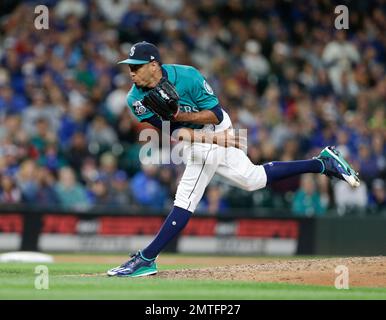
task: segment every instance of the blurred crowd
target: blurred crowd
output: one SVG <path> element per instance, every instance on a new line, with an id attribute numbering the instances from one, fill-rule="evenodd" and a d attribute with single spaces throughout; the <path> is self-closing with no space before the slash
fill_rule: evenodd
<path id="1" fill-rule="evenodd" d="M 147 126 L 137 122 L 126 107 L 126 95 L 131 86 L 128 67 L 116 64 L 118 60 L 126 59 L 131 44 L 144 40 L 158 44 L 164 62 L 193 65 L 202 71 L 217 94 L 223 107 L 230 115 L 235 128 L 248 128 L 248 156 L 257 165 L 273 160 L 282 161 L 311 158 L 327 145 L 335 145 L 354 166 L 363 182 L 359 189 L 351 190 L 345 182 L 329 180 L 321 175 L 307 175 L 290 178 L 253 193 L 233 188 L 216 177 L 208 187 L 197 210 L 214 214 L 225 213 L 236 207 L 256 211 L 260 207 L 289 210 L 300 216 L 323 215 L 330 209 L 337 209 L 340 215 L 360 208 L 370 214 L 383 211 L 386 206 L 385 180 L 386 164 L 385 148 L 386 128 L 386 0 L 348 2 L 349 30 L 336 30 L 334 7 L 340 3 L 333 0 L 306 1 L 202 0 L 191 1 L 175 0 L 41 0 L 35 1 L 12 2 L 12 10 L 0 17 L 0 203 L 13 203 L 61 205 L 65 208 L 88 208 L 95 205 L 120 206 L 129 205 L 150 207 L 157 210 L 170 209 L 183 166 L 169 165 L 156 166 L 140 164 L 138 156 L 141 145 L 138 141 L 139 132 Z M 34 7 L 44 3 L 49 9 L 49 30 L 36 30 Z"/>

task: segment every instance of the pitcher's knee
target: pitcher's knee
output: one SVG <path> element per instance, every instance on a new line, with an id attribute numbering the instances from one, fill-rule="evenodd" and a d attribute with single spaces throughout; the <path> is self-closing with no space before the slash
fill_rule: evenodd
<path id="1" fill-rule="evenodd" d="M 251 172 L 247 179 L 245 179 L 244 189 L 248 191 L 255 191 L 261 189 L 265 187 L 267 183 L 267 176 L 263 166 L 261 165 L 256 165 Z"/>
<path id="2" fill-rule="evenodd" d="M 262 186 L 258 186 L 260 185 L 253 183 L 255 184 L 247 184 L 242 188 L 245 190 L 250 192 L 255 191 L 262 188 Z"/>
<path id="3" fill-rule="evenodd" d="M 258 190 L 263 188 L 266 187 L 267 180 L 265 175 L 259 175 L 261 176 L 254 177 L 245 181 L 244 182 L 241 187 L 245 190 L 250 192 Z"/>

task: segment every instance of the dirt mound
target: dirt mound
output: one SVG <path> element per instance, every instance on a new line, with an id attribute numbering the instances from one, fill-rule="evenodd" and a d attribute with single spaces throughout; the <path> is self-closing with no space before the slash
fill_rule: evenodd
<path id="1" fill-rule="evenodd" d="M 232 265 L 195 269 L 188 269 L 165 271 L 158 272 L 158 277 L 162 278 L 177 279 L 198 279 L 235 280 L 265 282 L 276 282 L 298 284 L 304 284 L 334 286 L 335 280 L 338 275 L 335 271 L 336 267 L 340 265 L 347 266 L 349 273 L 349 281 L 350 287 L 354 286 L 373 287 L 386 287 L 386 257 L 353 257 L 349 258 L 306 259 L 286 260 L 278 260 L 252 264 Z"/>

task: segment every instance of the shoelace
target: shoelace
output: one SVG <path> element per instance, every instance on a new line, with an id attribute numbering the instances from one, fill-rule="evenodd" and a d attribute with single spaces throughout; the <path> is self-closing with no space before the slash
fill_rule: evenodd
<path id="1" fill-rule="evenodd" d="M 134 258 L 138 255 L 137 254 L 133 254 L 132 256 L 131 254 L 131 259 L 126 262 L 125 263 L 120 266 L 122 267 L 133 267 L 136 263 L 136 259 L 132 259 Z"/>
<path id="2" fill-rule="evenodd" d="M 359 181 L 359 172 L 356 171 L 351 168 L 347 168 L 347 171 L 353 176 L 354 176 L 355 179 Z M 334 152 L 337 156 L 341 156 L 341 154 L 336 148 L 336 146 L 333 146 L 330 148 L 332 152 Z"/>

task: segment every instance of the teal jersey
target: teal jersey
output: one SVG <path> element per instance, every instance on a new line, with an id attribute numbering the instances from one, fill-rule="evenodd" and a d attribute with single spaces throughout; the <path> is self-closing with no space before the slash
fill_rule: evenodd
<path id="1" fill-rule="evenodd" d="M 179 107 L 181 112 L 198 112 L 204 110 L 210 110 L 219 104 L 218 99 L 214 93 L 213 90 L 199 71 L 195 68 L 190 66 L 173 64 L 164 64 L 162 67 L 163 76 L 167 78 L 175 87 L 179 95 Z M 148 91 L 138 87 L 134 84 L 129 92 L 127 96 L 127 104 L 133 113 L 140 122 L 152 117 L 154 113 L 143 105 L 142 100 Z M 180 123 L 182 126 L 192 128 L 201 128 L 204 126 L 190 123 Z"/>

